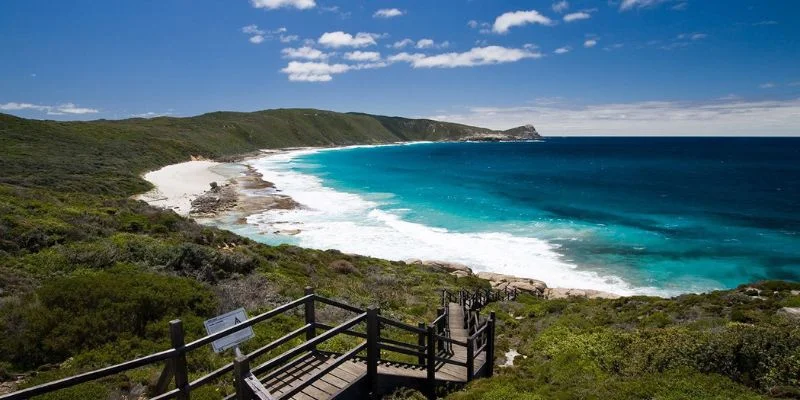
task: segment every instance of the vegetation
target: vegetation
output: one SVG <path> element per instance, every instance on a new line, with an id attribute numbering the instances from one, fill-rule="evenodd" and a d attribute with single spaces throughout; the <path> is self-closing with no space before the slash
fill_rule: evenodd
<path id="1" fill-rule="evenodd" d="M 267 246 L 225 231 L 199 225 L 172 212 L 156 209 L 129 197 L 150 189 L 140 174 L 167 164 L 188 160 L 190 155 L 221 158 L 270 147 L 375 143 L 403 140 L 455 139 L 486 130 L 438 122 L 310 110 L 277 110 L 252 113 L 214 113 L 191 118 L 79 122 L 33 121 L 0 114 L 0 276 L 0 382 L 24 373 L 22 388 L 168 348 L 168 320 L 182 318 L 189 341 L 204 335 L 203 319 L 242 306 L 255 314 L 302 295 L 302 287 L 312 284 L 320 294 L 362 307 L 378 303 L 384 314 L 410 323 L 433 318 L 438 297 L 435 289 L 487 285 L 485 281 L 469 278 L 457 279 L 444 271 L 365 257 L 286 246 Z M 498 314 L 498 349 L 515 348 L 527 358 L 517 358 L 515 367 L 499 368 L 495 378 L 476 381 L 452 399 L 647 398 L 731 398 L 800 397 L 800 336 L 797 323 L 775 313 L 782 306 L 800 306 L 797 284 L 767 282 L 748 289 L 662 299 L 639 297 L 615 300 L 540 300 L 523 296 L 517 302 L 492 305 Z M 154 365 L 42 397 L 68 399 L 135 397 L 148 392 L 161 370 Z M 245 345 L 245 350 L 267 343 L 301 324 L 300 316 L 290 314 L 256 327 L 256 338 Z M 190 376 L 194 379 L 230 361 L 230 355 L 216 355 L 207 349 L 189 355 Z M 231 391 L 229 377 L 193 393 L 193 398 L 217 399 Z M 333 321 L 342 318 L 334 309 L 319 308 L 320 318 Z M 399 389 L 391 398 L 420 398 L 419 393 Z M 328 344 L 331 349 L 345 349 L 353 343 L 338 340 Z"/>
<path id="2" fill-rule="evenodd" d="M 522 356 L 516 358 L 513 367 L 499 369 L 499 375 L 492 379 L 473 382 L 467 391 L 449 396 L 456 400 L 477 399 L 755 399 L 768 397 L 800 397 L 800 324 L 775 312 L 784 306 L 796 306 L 800 300 L 800 284 L 764 282 L 748 287 L 699 295 L 686 295 L 671 299 L 636 297 L 608 300 L 565 299 L 561 300 L 542 300 L 524 296 L 513 303 L 496 303 L 491 306 L 498 316 L 498 349 L 516 349 Z"/>

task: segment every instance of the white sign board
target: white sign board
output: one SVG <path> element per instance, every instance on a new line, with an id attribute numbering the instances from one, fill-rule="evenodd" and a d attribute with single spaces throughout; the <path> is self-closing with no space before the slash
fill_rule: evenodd
<path id="1" fill-rule="evenodd" d="M 204 322 L 205 327 L 209 335 L 241 323 L 248 319 L 244 308 L 241 308 L 216 317 L 215 317 Z M 233 347 L 255 336 L 252 327 L 248 327 L 216 340 L 211 344 L 215 352 L 219 353 Z"/>

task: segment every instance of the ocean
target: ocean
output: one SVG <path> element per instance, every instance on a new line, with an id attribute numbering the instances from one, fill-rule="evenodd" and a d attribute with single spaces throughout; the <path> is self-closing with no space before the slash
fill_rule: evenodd
<path id="1" fill-rule="evenodd" d="M 328 150 L 300 150 L 249 161 L 268 180 L 305 207 L 295 210 L 272 210 L 247 217 L 248 227 L 235 230 L 268 244 L 287 243 L 319 249 L 330 249 L 396 260 L 415 258 L 465 263 L 477 271 L 490 271 L 544 280 L 549 286 L 598 289 L 623 294 L 671 295 L 727 288 L 762 279 L 800 280 L 800 139 L 786 138 L 550 138 L 533 142 L 489 143 L 427 143 L 387 146 L 366 146 Z"/>

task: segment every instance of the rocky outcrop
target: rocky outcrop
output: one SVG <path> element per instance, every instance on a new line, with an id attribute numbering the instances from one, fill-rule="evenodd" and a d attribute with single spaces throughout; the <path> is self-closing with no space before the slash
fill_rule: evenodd
<path id="1" fill-rule="evenodd" d="M 609 299 L 616 299 L 622 297 L 612 293 L 589 289 L 578 289 L 556 288 L 547 288 L 544 293 L 544 297 L 548 299 L 560 299 L 574 297 Z"/>
<path id="2" fill-rule="evenodd" d="M 474 133 L 463 137 L 459 140 L 466 141 L 484 141 L 491 142 L 510 141 L 531 140 L 540 139 L 541 137 L 533 125 L 527 125 L 503 131 L 493 131 Z"/>
<path id="3" fill-rule="evenodd" d="M 234 186 L 230 184 L 220 186 L 215 182 L 211 182 L 209 190 L 195 199 L 191 203 L 191 214 L 209 215 L 217 213 L 222 211 L 229 210 L 236 206 L 238 195 Z"/>
<path id="4" fill-rule="evenodd" d="M 440 269 L 448 272 L 457 277 L 464 277 L 473 275 L 471 268 L 463 264 L 433 260 L 428 260 L 410 259 L 405 262 L 414 265 L 418 265 Z"/>
<path id="5" fill-rule="evenodd" d="M 506 137 L 513 138 L 510 140 L 527 140 L 540 139 L 541 137 L 533 125 L 530 124 L 510 129 L 502 132 Z"/>
<path id="6" fill-rule="evenodd" d="M 490 281 L 493 289 L 499 290 L 503 290 L 507 289 L 511 290 L 516 289 L 519 291 L 529 293 L 538 296 L 543 296 L 547 287 L 546 283 L 542 281 L 533 279 L 516 277 L 502 274 L 487 272 L 479 272 L 476 277 Z"/>
<path id="7" fill-rule="evenodd" d="M 475 276 L 479 278 L 489 281 L 493 289 L 500 290 L 511 290 L 516 289 L 521 292 L 528 293 L 538 297 L 542 297 L 548 299 L 560 299 L 574 297 L 609 299 L 614 299 L 622 297 L 612 293 L 589 289 L 549 288 L 546 283 L 540 280 L 528 278 L 522 278 L 498 273 L 486 272 L 479 272 L 474 275 L 471 268 L 463 264 L 443 261 L 431 260 L 409 259 L 405 263 L 443 270 L 457 277 Z"/>
<path id="8" fill-rule="evenodd" d="M 800 307 L 783 307 L 777 311 L 777 315 L 782 315 L 788 318 L 792 319 L 796 321 L 800 321 Z"/>

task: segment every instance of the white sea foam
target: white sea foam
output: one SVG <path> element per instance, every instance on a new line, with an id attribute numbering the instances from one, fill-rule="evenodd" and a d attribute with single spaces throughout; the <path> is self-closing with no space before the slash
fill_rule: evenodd
<path id="1" fill-rule="evenodd" d="M 331 149 L 300 149 L 249 161 L 248 163 L 285 194 L 295 199 L 304 208 L 292 210 L 273 210 L 249 216 L 247 222 L 266 232 L 300 230 L 299 234 L 284 239 L 300 246 L 319 249 L 330 249 L 394 260 L 417 259 L 442 260 L 467 264 L 477 271 L 488 271 L 543 280 L 550 286 L 557 287 L 595 289 L 624 295 L 635 294 L 666 294 L 653 287 L 634 287 L 617 276 L 602 276 L 596 272 L 580 269 L 563 258 L 557 251 L 557 246 L 536 238 L 501 232 L 454 232 L 404 220 L 402 209 L 381 210 L 379 201 L 367 199 L 357 194 L 341 192 L 325 186 L 320 178 L 296 171 L 301 164 L 297 157 Z"/>

